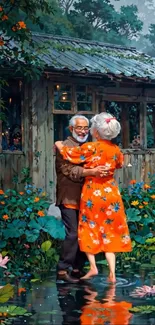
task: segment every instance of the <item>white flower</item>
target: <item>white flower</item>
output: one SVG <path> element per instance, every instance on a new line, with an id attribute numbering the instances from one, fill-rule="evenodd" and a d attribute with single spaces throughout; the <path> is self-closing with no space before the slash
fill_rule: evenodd
<path id="1" fill-rule="evenodd" d="M 93 157 L 92 159 L 93 163 L 94 161 L 98 161 L 102 158 L 99 156 L 95 156 L 97 157 Z"/>
<path id="2" fill-rule="evenodd" d="M 100 190 L 96 190 L 92 193 L 96 196 L 101 196 L 102 194 Z"/>
<path id="3" fill-rule="evenodd" d="M 112 189 L 109 187 L 105 188 L 104 191 L 108 193 L 112 192 Z"/>
<path id="4" fill-rule="evenodd" d="M 112 166 L 111 165 L 110 163 L 106 163 L 104 166 L 104 168 L 108 169 Z"/>
<path id="5" fill-rule="evenodd" d="M 118 229 L 121 229 L 125 227 L 122 225 L 120 225 L 119 224 Z"/>
<path id="6" fill-rule="evenodd" d="M 93 243 L 97 245 L 101 242 L 98 240 L 93 240 Z"/>
<path id="7" fill-rule="evenodd" d="M 104 227 L 100 227 L 100 229 L 99 229 L 101 233 L 104 233 Z"/>
<path id="8" fill-rule="evenodd" d="M 123 236 L 122 241 L 125 245 L 126 244 L 130 241 L 130 237 L 127 235 L 125 236 Z"/>
<path id="9" fill-rule="evenodd" d="M 112 213 L 112 211 L 108 211 L 107 210 L 106 215 L 110 216 Z"/>
<path id="10" fill-rule="evenodd" d="M 97 219 L 98 217 L 98 215 L 93 216 Z"/>
<path id="11" fill-rule="evenodd" d="M 109 244 L 111 242 L 110 239 L 108 239 L 104 238 L 103 240 L 104 244 Z"/>

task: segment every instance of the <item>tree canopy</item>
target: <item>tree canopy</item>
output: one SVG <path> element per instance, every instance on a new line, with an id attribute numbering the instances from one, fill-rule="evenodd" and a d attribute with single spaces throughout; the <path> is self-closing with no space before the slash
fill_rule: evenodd
<path id="1" fill-rule="evenodd" d="M 40 17 L 40 12 L 43 16 L 44 14 L 53 15 L 53 9 L 49 1 L 43 0 L 4 0 L 0 2 L 0 57 L 1 71 L 0 76 L 2 79 L 2 74 L 8 66 L 12 72 L 17 72 L 21 70 L 24 75 L 30 77 L 31 74 L 33 74 L 33 67 L 34 69 L 34 73 L 37 73 L 38 57 L 37 52 L 37 48 L 34 55 L 34 45 L 32 38 L 32 32 L 27 23 L 28 20 L 31 24 L 40 28 L 43 28 Z"/>

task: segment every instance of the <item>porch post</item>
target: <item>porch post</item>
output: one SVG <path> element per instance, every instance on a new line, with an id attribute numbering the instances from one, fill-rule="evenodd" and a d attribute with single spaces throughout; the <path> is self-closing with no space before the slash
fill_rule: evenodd
<path id="1" fill-rule="evenodd" d="M 122 144 L 124 149 L 129 148 L 130 142 L 130 138 L 129 121 L 129 103 L 122 103 L 120 104 L 122 109 L 121 118 L 122 137 Z"/>
<path id="2" fill-rule="evenodd" d="M 147 147 L 147 103 L 145 102 L 141 102 L 139 106 L 140 106 L 140 144 L 143 149 L 146 149 Z"/>

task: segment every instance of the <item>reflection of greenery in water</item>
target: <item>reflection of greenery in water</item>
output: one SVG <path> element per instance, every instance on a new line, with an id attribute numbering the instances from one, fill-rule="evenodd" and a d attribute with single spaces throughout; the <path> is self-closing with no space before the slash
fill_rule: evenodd
<path id="1" fill-rule="evenodd" d="M 94 317 L 96 317 L 96 323 L 100 324 L 101 319 L 103 325 L 103 320 L 112 324 L 113 318 L 116 314 L 116 320 L 119 313 L 120 320 L 129 319 L 132 317 L 132 323 L 145 325 L 153 315 L 146 314 L 145 318 L 141 318 L 142 312 L 153 310 L 153 301 L 152 299 L 147 300 L 138 298 L 133 298 L 129 295 L 137 286 L 141 286 L 145 283 L 150 284 L 150 280 L 148 276 L 146 278 L 139 274 L 135 276 L 119 275 L 117 282 L 118 286 L 110 285 L 106 282 L 106 273 L 104 269 L 99 276 L 88 282 L 75 285 L 71 284 L 55 284 L 55 274 L 35 283 L 28 281 L 25 282 L 24 279 L 19 282 L 15 282 L 14 293 L 15 291 L 14 299 L 10 302 L 8 302 L 9 306 L 16 305 L 27 310 L 28 313 L 33 313 L 31 317 L 18 319 L 18 325 L 23 325 L 25 320 L 28 325 L 51 324 L 70 325 L 82 321 L 87 314 L 87 309 L 89 309 L 90 319 L 90 325 L 94 321 Z M 137 315 L 135 316 L 129 308 L 139 308 L 139 306 L 143 306 L 139 309 L 137 309 Z M 25 287 L 25 291 L 18 289 Z M 152 306 L 148 309 L 147 305 Z M 81 324 L 86 324 L 82 322 Z"/>

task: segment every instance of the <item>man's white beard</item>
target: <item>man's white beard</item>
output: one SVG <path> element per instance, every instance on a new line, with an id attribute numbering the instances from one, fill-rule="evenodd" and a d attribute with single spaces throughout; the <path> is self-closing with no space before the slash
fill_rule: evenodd
<path id="1" fill-rule="evenodd" d="M 86 135 L 84 136 L 86 137 L 81 138 L 76 134 L 74 130 L 73 129 L 72 135 L 74 139 L 80 143 L 82 143 L 86 142 L 88 138 L 88 134 Z"/>

